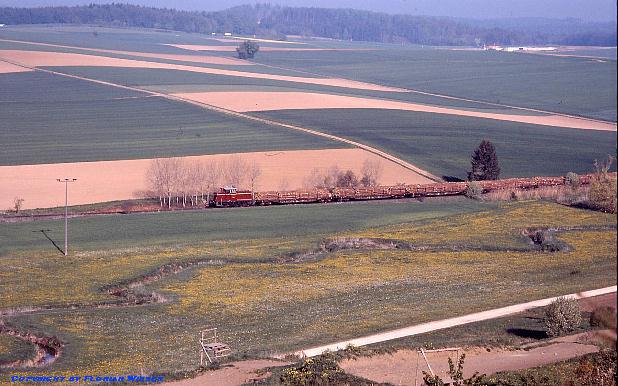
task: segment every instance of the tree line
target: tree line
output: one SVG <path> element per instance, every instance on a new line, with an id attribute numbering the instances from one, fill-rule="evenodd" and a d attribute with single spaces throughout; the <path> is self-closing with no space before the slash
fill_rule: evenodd
<path id="1" fill-rule="evenodd" d="M 238 188 L 248 188 L 253 193 L 258 187 L 259 179 L 262 175 L 262 168 L 254 161 L 250 162 L 240 156 L 231 156 L 221 160 L 189 160 L 181 158 L 165 158 L 152 160 L 146 174 L 148 185 L 148 190 L 144 195 L 148 197 L 158 198 L 161 207 L 181 206 L 183 207 L 204 205 L 211 201 L 211 194 L 223 186 L 232 186 Z M 378 186 L 382 171 L 382 165 L 380 160 L 368 160 L 364 161 L 359 177 L 351 170 L 341 170 L 336 165 L 326 170 L 314 168 L 304 180 L 304 188 L 309 189 L 330 189 L 338 187 Z"/>
<path id="2" fill-rule="evenodd" d="M 547 26 L 550 22 L 537 24 L 529 28 L 514 28 L 501 21 L 491 24 L 477 21 L 440 17 L 397 15 L 350 9 L 334 9 L 307 7 L 290 7 L 266 4 L 244 5 L 217 12 L 199 12 L 157 8 L 125 4 L 112 3 L 67 7 L 14 8 L 10 7 L 0 8 L 0 24 L 52 24 L 63 23 L 163 29 L 196 33 L 227 32 L 242 35 L 253 35 L 284 40 L 287 35 L 314 36 L 347 40 L 435 45 L 475 45 L 495 43 L 507 45 L 524 44 L 616 45 L 616 23 L 559 24 L 553 29 Z"/>
<path id="3" fill-rule="evenodd" d="M 342 170 L 335 165 L 326 170 L 314 168 L 304 180 L 303 185 L 306 189 L 316 188 L 321 189 L 332 189 L 337 187 L 346 188 L 367 187 L 379 185 L 382 172 L 382 163 L 378 160 L 366 159 L 361 167 L 361 175 L 357 176 L 352 170 Z"/>
<path id="4" fill-rule="evenodd" d="M 195 206 L 207 204 L 210 200 L 210 194 L 222 186 L 232 186 L 236 187 L 249 186 L 252 192 L 256 189 L 261 172 L 260 166 L 254 162 L 249 162 L 239 156 L 232 156 L 226 159 L 201 161 L 176 158 L 154 159 L 147 171 L 149 194 L 159 199 L 161 207 L 174 205 L 189 206 Z"/>

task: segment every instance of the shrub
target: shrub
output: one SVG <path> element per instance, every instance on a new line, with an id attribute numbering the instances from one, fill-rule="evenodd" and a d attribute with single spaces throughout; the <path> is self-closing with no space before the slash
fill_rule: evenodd
<path id="1" fill-rule="evenodd" d="M 479 199 L 481 195 L 483 192 L 483 190 L 479 183 L 474 181 L 470 181 L 467 188 L 465 192 L 465 195 L 469 198 L 475 199 Z"/>
<path id="2" fill-rule="evenodd" d="M 487 385 L 492 386 L 518 386 L 541 385 L 553 386 L 558 385 L 572 385 L 589 386 L 608 385 L 606 386 L 616 385 L 616 350 L 609 350 L 595 353 L 588 354 L 580 358 L 573 359 L 563 362 L 545 365 L 539 367 L 509 372 L 501 372 L 494 375 L 487 379 Z"/>
<path id="3" fill-rule="evenodd" d="M 613 156 L 608 156 L 607 160 L 602 162 L 595 160 L 594 165 L 596 170 L 592 178 L 589 194 L 588 204 L 591 208 L 605 212 L 612 213 L 616 213 L 617 205 L 616 201 L 617 187 L 617 183 L 616 178 L 609 177 L 609 170 L 614 160 Z"/>
<path id="4" fill-rule="evenodd" d="M 541 251 L 548 252 L 552 252 L 567 251 L 570 249 L 568 245 L 562 241 L 555 238 L 554 233 L 547 230 L 537 230 L 528 234 L 531 240 Z"/>
<path id="5" fill-rule="evenodd" d="M 588 196 L 589 197 L 588 201 L 590 206 L 594 209 L 609 213 L 616 213 L 617 203 L 616 199 L 617 189 L 617 183 L 615 178 L 599 179 L 595 178 L 591 184 Z"/>
<path id="6" fill-rule="evenodd" d="M 448 359 L 449 370 L 448 372 L 449 376 L 453 382 L 448 384 L 455 386 L 479 386 L 487 384 L 485 380 L 485 375 L 480 375 L 477 371 L 469 378 L 465 379 L 463 375 L 463 369 L 465 354 L 462 354 L 457 363 L 457 368 L 450 357 Z M 447 384 L 437 375 L 431 375 L 424 371 L 423 372 L 423 380 L 426 385 L 431 386 L 442 386 Z"/>
<path id="7" fill-rule="evenodd" d="M 581 359 L 577 368 L 575 371 L 576 377 L 580 384 L 584 386 L 611 385 L 616 385 L 616 359 L 617 359 L 615 350 L 610 350 L 608 351 L 595 354 Z"/>
<path id="8" fill-rule="evenodd" d="M 590 326 L 596 327 L 616 329 L 617 325 L 617 313 L 615 309 L 611 307 L 607 306 L 602 306 L 594 309 L 590 316 Z"/>
<path id="9" fill-rule="evenodd" d="M 359 184 L 358 178 L 352 170 L 347 170 L 346 172 L 340 173 L 337 177 L 336 182 L 336 186 L 338 187 L 353 188 L 358 186 Z"/>
<path id="10" fill-rule="evenodd" d="M 558 336 L 576 330 L 582 322 L 581 313 L 577 300 L 560 297 L 550 304 L 546 309 L 544 322 L 546 329 L 547 335 L 551 337 Z"/>
<path id="11" fill-rule="evenodd" d="M 580 185 L 580 179 L 579 175 L 573 172 L 569 172 L 565 177 L 566 186 L 567 185 L 574 189 L 578 188 Z"/>
<path id="12" fill-rule="evenodd" d="M 281 383 L 285 385 L 324 385 L 335 382 L 344 372 L 338 365 L 335 358 L 332 354 L 328 353 L 318 357 L 305 359 L 300 365 L 283 370 L 280 377 Z"/>

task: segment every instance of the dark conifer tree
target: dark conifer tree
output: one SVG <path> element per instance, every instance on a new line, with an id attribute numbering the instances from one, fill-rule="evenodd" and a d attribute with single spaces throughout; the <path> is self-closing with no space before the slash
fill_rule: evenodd
<path id="1" fill-rule="evenodd" d="M 468 179 L 472 181 L 490 180 L 494 180 L 498 179 L 500 173 L 500 169 L 494 145 L 489 140 L 483 140 L 473 154 L 471 161 L 471 170 L 468 174 Z"/>

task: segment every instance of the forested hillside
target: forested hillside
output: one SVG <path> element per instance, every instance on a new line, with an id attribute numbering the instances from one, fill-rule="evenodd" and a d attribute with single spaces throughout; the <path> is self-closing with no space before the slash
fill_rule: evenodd
<path id="1" fill-rule="evenodd" d="M 576 20 L 564 21 L 540 20 L 536 22 L 522 20 L 520 28 L 517 21 L 500 20 L 489 22 L 422 16 L 396 15 L 349 9 L 302 8 L 267 5 L 241 6 L 218 12 L 191 12 L 112 3 L 113 4 L 68 7 L 14 8 L 0 8 L 0 24 L 52 24 L 57 23 L 86 24 L 167 29 L 194 33 L 228 32 L 283 39 L 288 35 L 300 35 L 349 40 L 394 43 L 406 43 L 432 45 L 480 45 L 484 43 L 513 44 L 527 44 L 616 45 L 616 23 L 584 23 Z"/>

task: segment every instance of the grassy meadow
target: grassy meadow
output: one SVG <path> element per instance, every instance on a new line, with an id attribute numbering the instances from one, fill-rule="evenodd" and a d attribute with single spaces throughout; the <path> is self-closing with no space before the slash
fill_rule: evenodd
<path id="1" fill-rule="evenodd" d="M 10 336 L 4 335 L 0 335 L 0 363 L 10 362 L 17 360 L 25 360 L 29 359 L 33 356 L 34 352 L 34 346 L 24 341 Z"/>
<path id="2" fill-rule="evenodd" d="M 563 175 L 570 171 L 581 173 L 590 173 L 594 159 L 602 159 L 609 154 L 616 155 L 616 133 L 588 130 L 568 129 L 467 117 L 463 117 L 417 112 L 371 109 L 325 109 L 318 114 L 315 110 L 287 110 L 253 113 L 259 116 L 312 128 L 325 132 L 371 145 L 398 156 L 439 176 L 449 176 L 466 179 L 472 152 L 484 138 L 494 142 L 501 169 L 501 177 L 535 176 L 540 175 Z"/>
<path id="3" fill-rule="evenodd" d="M 154 291 L 169 299 L 169 303 L 130 307 L 43 312 L 5 317 L 5 323 L 35 332 L 56 335 L 67 344 L 61 357 L 54 364 L 34 372 L 57 373 L 76 372 L 88 373 L 140 371 L 169 373 L 197 368 L 197 330 L 210 326 L 218 327 L 225 342 L 232 346 L 236 357 L 269 355 L 403 326 L 550 296 L 611 285 L 616 282 L 616 217 L 542 202 L 486 203 L 462 199 L 435 200 L 292 206 L 158 214 L 156 222 L 150 214 L 71 219 L 73 253 L 65 259 L 37 229 L 49 229 L 53 239 L 61 236 L 61 221 L 1 224 L 2 234 L 7 235 L 1 255 L 0 290 L 4 307 L 22 307 L 27 305 L 72 304 L 92 305 L 113 299 L 100 290 L 152 272 L 165 263 L 197 260 L 211 261 L 209 265 L 193 268 L 135 289 L 144 293 Z M 427 250 L 423 251 L 355 249 L 306 255 L 296 262 L 285 258 L 314 250 L 322 240 L 336 238 L 369 237 L 411 242 L 415 245 L 454 245 L 458 250 Z M 550 227 L 556 225 L 581 228 L 556 235 L 572 247 L 569 252 L 538 253 L 520 231 L 528 227 Z"/>

